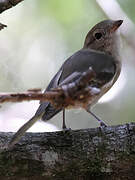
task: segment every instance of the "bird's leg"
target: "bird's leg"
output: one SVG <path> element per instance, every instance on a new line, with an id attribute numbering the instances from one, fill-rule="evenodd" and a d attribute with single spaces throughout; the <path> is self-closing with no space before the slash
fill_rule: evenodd
<path id="1" fill-rule="evenodd" d="M 99 118 L 92 112 L 90 111 L 92 110 L 87 109 L 86 111 L 92 115 L 95 119 L 97 119 L 100 124 L 101 127 L 107 127 L 107 125 L 104 121 Z"/>
<path id="2" fill-rule="evenodd" d="M 71 130 L 71 128 L 67 128 L 66 126 L 65 115 L 65 109 L 63 109 L 63 126 L 62 124 L 63 131 Z"/>
<path id="3" fill-rule="evenodd" d="M 63 130 L 66 130 L 67 129 L 65 121 L 65 109 L 63 109 L 63 125 L 62 126 Z"/>

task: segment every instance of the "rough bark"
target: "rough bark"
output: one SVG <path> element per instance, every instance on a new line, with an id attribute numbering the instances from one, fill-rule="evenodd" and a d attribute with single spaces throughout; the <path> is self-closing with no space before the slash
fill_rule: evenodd
<path id="1" fill-rule="evenodd" d="M 86 179 L 95 180 L 99 179 L 108 180 L 133 180 L 135 177 L 135 123 L 131 123 L 129 124 L 112 127 L 87 129 L 73 131 L 71 130 L 63 132 L 41 133 L 26 133 L 26 134 L 19 143 L 15 145 L 13 149 L 8 150 L 4 150 L 3 147 L 5 143 L 9 142 L 13 134 L 14 133 L 0 133 L 0 179 L 3 180 L 7 179 L 12 180 L 37 179 L 58 180 L 62 179 L 67 180 L 81 180 Z"/>
<path id="2" fill-rule="evenodd" d="M 96 75 L 92 68 L 89 68 L 87 71 L 80 74 L 80 77 L 72 82 L 64 84 L 58 87 L 52 89 L 43 93 L 38 89 L 32 89 L 26 92 L 20 93 L 0 93 L 0 103 L 9 102 L 17 102 L 34 100 L 47 101 L 49 101 L 54 107 L 59 108 L 65 108 L 69 106 L 76 106 L 85 107 L 85 103 L 87 107 L 87 103 L 88 99 L 89 101 L 100 93 L 100 89 L 95 87 L 93 87 L 91 82 L 96 79 Z M 102 81 L 99 81 L 99 83 L 102 83 Z M 82 106 L 80 105 L 83 104 Z"/>

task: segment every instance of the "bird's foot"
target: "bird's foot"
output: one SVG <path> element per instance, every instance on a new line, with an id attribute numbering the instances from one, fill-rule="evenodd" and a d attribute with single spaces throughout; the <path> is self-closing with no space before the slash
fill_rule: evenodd
<path id="1" fill-rule="evenodd" d="M 71 130 L 71 128 L 67 128 L 65 125 L 64 127 L 62 127 L 63 132 Z"/>
<path id="2" fill-rule="evenodd" d="M 103 121 L 100 121 L 100 127 L 102 128 L 107 127 L 107 123 L 106 125 Z"/>

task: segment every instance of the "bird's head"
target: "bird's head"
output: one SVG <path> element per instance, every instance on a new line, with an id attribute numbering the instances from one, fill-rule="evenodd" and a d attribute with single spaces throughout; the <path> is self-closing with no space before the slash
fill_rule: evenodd
<path id="1" fill-rule="evenodd" d="M 100 51 L 106 52 L 113 55 L 113 52 L 114 50 L 117 51 L 118 41 L 119 38 L 118 37 L 117 31 L 120 26 L 123 22 L 123 20 L 119 20 L 115 21 L 111 20 L 104 20 L 97 24 L 89 31 L 87 35 L 84 43 L 84 47 L 82 48 L 88 48 Z"/>

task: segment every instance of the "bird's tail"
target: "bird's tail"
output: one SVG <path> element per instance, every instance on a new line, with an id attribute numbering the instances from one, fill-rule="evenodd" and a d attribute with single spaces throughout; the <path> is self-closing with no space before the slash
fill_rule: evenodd
<path id="1" fill-rule="evenodd" d="M 41 103 L 37 111 L 33 117 L 26 123 L 15 133 L 13 137 L 9 143 L 7 148 L 12 148 L 20 139 L 25 133 L 33 124 L 40 119 L 44 120 L 42 121 L 47 121 L 55 115 L 61 111 L 61 109 L 56 109 L 49 103 L 44 102 L 42 103 Z"/>
<path id="2" fill-rule="evenodd" d="M 16 132 L 11 140 L 8 145 L 8 148 L 12 148 L 20 139 L 31 126 L 43 116 L 44 112 L 42 113 L 38 116 L 34 116 L 26 123 Z"/>

